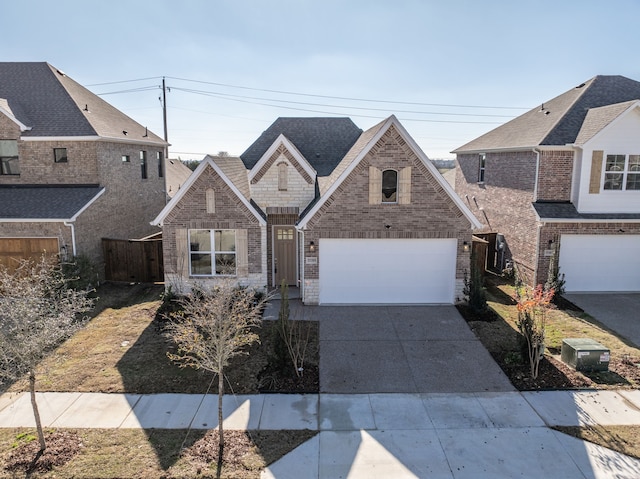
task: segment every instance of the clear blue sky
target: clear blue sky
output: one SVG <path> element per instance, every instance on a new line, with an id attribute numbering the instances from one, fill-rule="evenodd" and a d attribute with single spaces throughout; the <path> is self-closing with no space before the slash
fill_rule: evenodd
<path id="1" fill-rule="evenodd" d="M 531 0 L 527 1 L 427 0 L 93 0 L 34 0 L 26 2 L 3 2 L 0 61 L 47 61 L 98 94 L 138 90 L 101 96 L 115 106 L 162 137 L 163 132 L 159 85 L 163 76 L 171 89 L 167 97 L 170 157 L 201 159 L 207 153 L 241 154 L 278 116 L 349 116 L 364 130 L 394 112 L 430 158 L 452 157 L 450 151 L 511 118 L 535 106 L 596 75 L 617 74 L 640 80 L 639 0 Z"/>

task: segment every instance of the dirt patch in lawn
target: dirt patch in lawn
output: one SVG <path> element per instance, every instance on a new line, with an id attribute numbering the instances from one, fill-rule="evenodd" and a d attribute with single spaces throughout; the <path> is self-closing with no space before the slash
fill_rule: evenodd
<path id="1" fill-rule="evenodd" d="M 32 471 L 28 477 L 85 478 L 181 478 L 190 477 L 207 478 L 216 477 L 217 467 L 217 431 L 113 429 L 80 429 L 51 431 L 47 433 L 47 450 L 38 460 L 34 462 L 39 446 L 34 431 L 17 429 L 13 430 L 0 429 L 0 476 L 5 477 L 23 477 L 28 469 Z M 261 470 L 318 433 L 310 430 L 258 431 L 230 431 L 225 431 L 225 450 L 221 478 L 255 479 L 260 477 Z"/>
<path id="2" fill-rule="evenodd" d="M 161 393 L 217 393 L 217 383 L 213 374 L 180 367 L 168 359 L 167 353 L 173 346 L 163 333 L 166 322 L 161 312 L 163 285 L 105 283 L 96 293 L 99 298 L 93 319 L 81 330 L 58 348 L 42 362 L 37 371 L 37 391 L 128 393 L 146 394 Z M 292 369 L 270 367 L 273 321 L 265 321 L 257 331 L 261 341 L 246 349 L 248 354 L 236 357 L 226 369 L 226 393 L 251 394 L 262 392 L 315 393 L 319 390 L 318 357 L 318 323 L 312 321 L 304 376 L 298 378 Z M 14 384 L 9 390 L 22 392 L 28 389 L 28 383 L 24 380 Z"/>
<path id="3" fill-rule="evenodd" d="M 640 426 L 606 426 L 595 425 L 582 427 L 576 426 L 556 426 L 552 428 L 569 435 L 594 443 L 639 459 L 640 459 Z"/>

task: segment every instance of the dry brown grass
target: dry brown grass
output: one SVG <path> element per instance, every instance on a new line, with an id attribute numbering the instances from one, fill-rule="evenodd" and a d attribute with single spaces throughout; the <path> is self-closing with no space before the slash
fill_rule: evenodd
<path id="1" fill-rule="evenodd" d="M 37 478 L 141 478 L 205 478 L 216 477 L 216 461 L 207 457 L 206 452 L 212 449 L 217 451 L 217 439 L 212 431 L 113 429 L 76 429 L 72 430 L 58 430 L 80 438 L 82 445 L 67 464 L 55 466 L 50 472 L 36 472 L 28 477 Z M 261 470 L 288 452 L 315 435 L 315 431 L 298 431 L 229 431 L 225 432 L 231 456 L 227 457 L 222 469 L 222 478 L 258 479 Z M 15 429 L 0 429 L 0 477 L 24 477 L 24 472 L 13 473 L 6 470 L 9 458 L 26 440 L 16 438 L 27 430 Z"/>
<path id="2" fill-rule="evenodd" d="M 553 428 L 564 433 L 608 448 L 636 458 L 640 459 L 640 426 L 605 426 L 596 425 L 583 427 L 575 426 L 556 426 Z"/>

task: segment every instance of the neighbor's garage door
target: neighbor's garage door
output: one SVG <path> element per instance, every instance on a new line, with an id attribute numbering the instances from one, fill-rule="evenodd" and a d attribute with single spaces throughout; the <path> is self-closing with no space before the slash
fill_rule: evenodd
<path id="1" fill-rule="evenodd" d="M 640 235 L 562 235 L 559 260 L 560 272 L 564 273 L 566 282 L 565 288 L 567 292 L 614 291 L 640 291 Z"/>
<path id="2" fill-rule="evenodd" d="M 321 239 L 319 251 L 319 271 L 320 279 L 319 302 L 323 304 L 352 304 L 427 303 L 453 303 L 455 292 L 455 281 L 457 240 L 453 239 Z"/>
<path id="3" fill-rule="evenodd" d="M 15 269 L 20 263 L 20 260 L 27 259 L 38 260 L 45 251 L 49 255 L 54 255 L 59 253 L 58 238 L 0 238 L 0 265 L 6 266 L 11 270 Z"/>

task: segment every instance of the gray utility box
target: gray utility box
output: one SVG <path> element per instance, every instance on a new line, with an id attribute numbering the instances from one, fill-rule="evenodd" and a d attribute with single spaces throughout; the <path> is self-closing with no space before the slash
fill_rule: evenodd
<path id="1" fill-rule="evenodd" d="M 563 340 L 561 350 L 561 358 L 563 362 L 573 367 L 579 371 L 608 371 L 610 356 L 610 350 L 594 340 L 586 338 L 568 338 Z"/>

